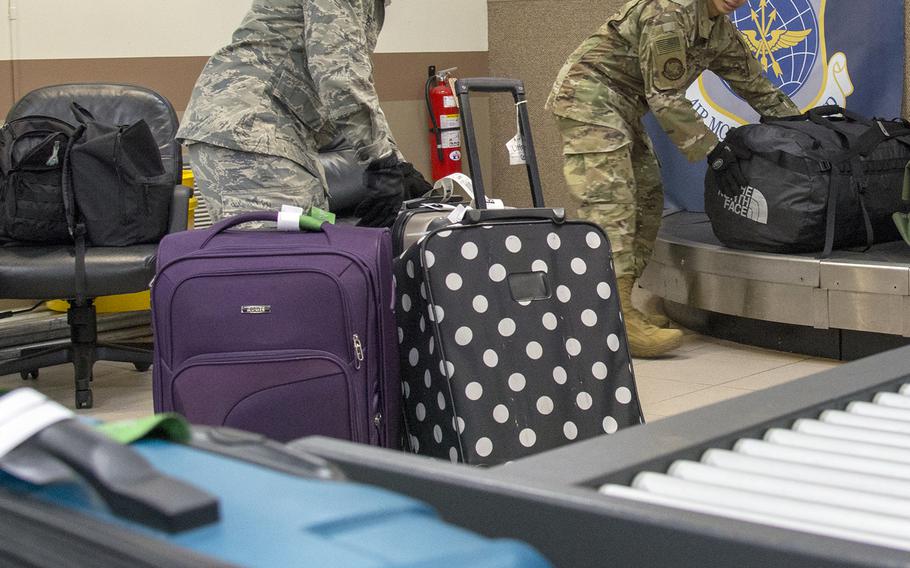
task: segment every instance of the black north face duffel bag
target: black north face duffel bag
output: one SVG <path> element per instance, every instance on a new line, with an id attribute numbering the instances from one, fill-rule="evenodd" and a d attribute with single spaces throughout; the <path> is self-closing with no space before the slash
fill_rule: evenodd
<path id="1" fill-rule="evenodd" d="M 823 252 L 825 257 L 835 248 L 865 246 L 900 239 L 891 214 L 907 210 L 901 198 L 904 169 L 910 159 L 910 124 L 902 120 L 870 120 L 836 106 L 822 106 L 803 115 L 787 118 L 763 118 L 761 124 L 747 125 L 731 130 L 725 141 L 737 153 L 737 165 L 748 183 L 735 198 L 721 193 L 719 175 L 709 167 L 705 184 L 705 208 L 717 239 L 731 248 L 779 253 Z"/>

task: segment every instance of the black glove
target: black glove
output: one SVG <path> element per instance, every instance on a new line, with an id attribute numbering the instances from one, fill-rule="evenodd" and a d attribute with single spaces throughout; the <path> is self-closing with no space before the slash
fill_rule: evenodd
<path id="1" fill-rule="evenodd" d="M 397 157 L 393 154 L 387 157 L 376 160 L 369 164 L 364 174 L 364 184 L 366 188 L 366 195 L 355 210 L 354 215 L 360 218 L 358 225 L 372 227 L 388 227 L 392 225 L 398 213 L 405 198 L 405 179 Z"/>
<path id="2" fill-rule="evenodd" d="M 398 166 L 404 177 L 404 181 L 406 193 L 406 199 L 413 199 L 421 197 L 432 190 L 432 186 L 412 164 L 408 162 L 399 162 Z"/>
<path id="3" fill-rule="evenodd" d="M 366 196 L 355 210 L 354 215 L 361 218 L 357 225 L 375 227 L 388 227 L 392 225 L 405 200 L 422 196 L 433 188 L 414 167 L 411 163 L 400 161 L 395 154 L 376 160 L 369 165 L 364 174 L 364 184 L 367 190 Z"/>
<path id="4" fill-rule="evenodd" d="M 743 189 L 748 185 L 748 181 L 743 174 L 739 164 L 739 159 L 750 157 L 745 152 L 738 150 L 736 145 L 732 145 L 722 140 L 707 156 L 708 166 L 714 177 L 717 189 L 726 196 L 736 197 L 742 193 Z"/>

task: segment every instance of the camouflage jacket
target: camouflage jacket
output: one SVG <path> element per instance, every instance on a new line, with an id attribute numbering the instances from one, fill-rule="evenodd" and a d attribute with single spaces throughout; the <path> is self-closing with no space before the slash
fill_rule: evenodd
<path id="1" fill-rule="evenodd" d="M 210 58 L 196 84 L 178 134 L 180 141 L 199 141 L 238 150 L 280 156 L 293 160 L 315 173 L 317 147 L 331 140 L 336 133 L 343 134 L 357 149 L 361 161 L 371 161 L 397 150 L 373 84 L 371 57 L 384 19 L 384 3 L 380 0 L 254 0 L 253 5 L 228 45 Z"/>
<path id="2" fill-rule="evenodd" d="M 630 124 L 639 120 L 649 108 L 671 139 L 690 161 L 703 159 L 718 141 L 694 110 L 685 96 L 686 90 L 706 68 L 725 79 L 735 91 L 762 115 L 783 116 L 800 113 L 798 108 L 763 75 L 761 65 L 752 54 L 744 39 L 727 16 L 708 17 L 706 0 L 631 0 L 570 56 L 559 74 L 546 105 L 557 115 L 583 122 L 611 127 L 621 132 L 606 151 L 625 144 L 632 136 Z"/>

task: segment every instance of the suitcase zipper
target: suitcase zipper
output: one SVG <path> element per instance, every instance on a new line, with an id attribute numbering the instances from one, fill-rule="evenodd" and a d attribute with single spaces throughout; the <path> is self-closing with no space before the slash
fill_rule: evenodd
<path id="1" fill-rule="evenodd" d="M 362 344 L 359 335 L 355 333 L 353 336 L 353 345 L 355 356 L 355 369 L 359 370 L 364 359 L 364 353 Z"/>

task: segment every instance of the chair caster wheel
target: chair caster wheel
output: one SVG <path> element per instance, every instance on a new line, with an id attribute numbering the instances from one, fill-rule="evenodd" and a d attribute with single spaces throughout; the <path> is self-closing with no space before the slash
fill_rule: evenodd
<path id="1" fill-rule="evenodd" d="M 38 379 L 39 375 L 39 369 L 28 371 L 21 371 L 20 374 L 22 380 Z"/>
<path id="2" fill-rule="evenodd" d="M 85 390 L 83 391 L 76 391 L 75 396 L 76 402 L 75 404 L 77 409 L 81 409 L 92 408 L 93 404 L 93 396 L 91 390 Z"/>
<path id="3" fill-rule="evenodd" d="M 145 363 L 134 363 L 134 366 L 136 370 L 140 372 L 144 372 L 148 370 L 151 366 L 151 364 Z"/>

